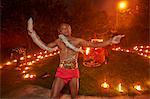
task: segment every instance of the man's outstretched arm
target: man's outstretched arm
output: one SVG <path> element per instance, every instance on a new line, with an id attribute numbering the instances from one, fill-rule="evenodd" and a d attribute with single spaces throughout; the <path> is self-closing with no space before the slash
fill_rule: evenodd
<path id="1" fill-rule="evenodd" d="M 81 39 L 80 40 L 80 45 L 84 47 L 103 47 L 107 46 L 111 44 L 116 44 L 120 43 L 121 38 L 125 36 L 123 35 L 118 35 L 116 36 L 115 36 L 112 38 L 106 41 L 102 42 L 94 42 L 88 41 Z"/>

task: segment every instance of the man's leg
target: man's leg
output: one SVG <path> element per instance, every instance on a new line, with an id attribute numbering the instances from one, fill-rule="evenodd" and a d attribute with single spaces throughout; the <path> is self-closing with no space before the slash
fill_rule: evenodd
<path id="1" fill-rule="evenodd" d="M 59 78 L 55 78 L 55 79 L 52 86 L 51 96 L 50 99 L 59 99 L 59 96 L 60 92 L 64 86 L 65 84 L 63 80 L 64 79 Z"/>
<path id="2" fill-rule="evenodd" d="M 77 99 L 79 86 L 79 78 L 74 78 L 72 79 L 71 79 L 69 83 L 71 94 L 71 98 L 73 99 Z"/>

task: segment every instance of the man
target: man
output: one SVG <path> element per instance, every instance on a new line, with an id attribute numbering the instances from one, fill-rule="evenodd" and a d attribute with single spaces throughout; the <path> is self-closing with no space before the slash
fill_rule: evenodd
<path id="1" fill-rule="evenodd" d="M 83 50 L 79 48 L 82 47 L 86 46 L 90 47 L 103 47 L 112 44 L 117 44 L 119 43 L 121 38 L 125 36 L 124 35 L 120 35 L 113 37 L 113 38 L 101 43 L 95 42 L 97 43 L 95 43 L 81 39 L 82 38 L 76 38 L 71 36 L 71 29 L 70 25 L 65 23 L 61 24 L 59 28 L 58 29 L 59 34 L 60 34 L 58 39 L 57 39 L 53 42 L 50 43 L 46 46 L 40 39 L 36 34 L 36 33 L 33 29 L 33 22 L 31 18 L 30 18 L 28 22 L 28 30 L 29 34 L 32 38 L 35 43 L 41 48 L 45 50 L 52 51 L 59 49 L 60 51 L 60 55 L 59 53 L 60 59 L 60 64 L 57 69 L 55 76 L 55 79 L 52 86 L 51 98 L 49 99 L 59 99 L 59 94 L 65 84 L 69 83 L 69 85 L 71 93 L 71 97 L 72 99 L 76 99 L 78 94 L 79 84 L 79 76 L 78 63 L 77 61 L 79 52 L 83 53 Z"/>

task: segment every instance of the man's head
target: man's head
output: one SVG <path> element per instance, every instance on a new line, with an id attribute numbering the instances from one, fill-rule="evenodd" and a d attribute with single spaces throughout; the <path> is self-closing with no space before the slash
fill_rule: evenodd
<path id="1" fill-rule="evenodd" d="M 71 26 L 69 24 L 64 23 L 60 24 L 60 26 L 58 27 L 58 31 L 59 33 L 64 35 L 67 36 L 71 36 Z"/>

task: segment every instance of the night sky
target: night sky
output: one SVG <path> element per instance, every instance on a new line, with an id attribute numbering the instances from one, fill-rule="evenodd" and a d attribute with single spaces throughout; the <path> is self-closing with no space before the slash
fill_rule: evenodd
<path id="1" fill-rule="evenodd" d="M 115 23 L 116 3 L 120 0 L 2 0 L 1 7 L 2 11 L 1 22 L 1 49 L 9 49 L 21 46 L 24 46 L 30 50 L 31 49 L 38 48 L 32 41 L 30 37 L 28 36 L 26 28 L 26 24 L 29 17 L 33 17 L 34 21 L 34 28 L 38 34 L 45 43 L 49 43 L 57 38 L 57 28 L 60 23 L 64 22 L 68 23 L 72 26 L 73 36 L 80 37 L 84 38 L 84 39 L 88 40 L 95 37 L 97 38 L 101 38 L 101 34 L 106 32 L 110 30 Z M 120 30 L 117 32 L 127 35 L 122 45 L 125 47 L 133 46 L 138 44 L 143 45 L 147 45 L 149 41 L 149 27 L 148 18 L 149 6 L 147 6 L 149 1 L 147 0 L 130 0 L 127 12 L 120 14 Z M 138 6 L 138 9 L 135 7 Z"/>

